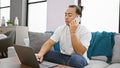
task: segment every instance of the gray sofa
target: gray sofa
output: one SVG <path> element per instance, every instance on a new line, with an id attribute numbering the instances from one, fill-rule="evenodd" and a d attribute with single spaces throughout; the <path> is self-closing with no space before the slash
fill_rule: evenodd
<path id="1" fill-rule="evenodd" d="M 114 38 L 115 43 L 112 49 L 112 57 L 110 62 L 108 64 L 107 61 L 107 57 L 103 55 L 104 56 L 100 55 L 102 56 L 92 56 L 88 65 L 84 67 L 87 68 L 120 68 L 120 57 L 119 59 L 120 55 L 120 34 L 116 34 L 115 33 Z M 40 45 L 42 45 L 49 37 L 50 39 L 51 33 L 40 33 L 30 32 L 28 33 L 29 35 L 29 39 L 28 39 L 30 43 L 28 43 L 25 45 L 32 47 L 35 53 L 37 53 L 41 47 Z M 9 47 L 8 50 L 8 57 L 15 56 L 16 56 L 16 55 L 15 51 L 13 47 Z M 51 49 L 54 50 L 54 47 Z"/>
<path id="2" fill-rule="evenodd" d="M 15 37 L 15 31 L 9 31 L 3 34 L 6 35 L 6 38 L 0 39 L 0 58 L 4 58 L 8 57 L 7 51 L 8 52 L 7 48 L 10 46 L 13 46 Z"/>

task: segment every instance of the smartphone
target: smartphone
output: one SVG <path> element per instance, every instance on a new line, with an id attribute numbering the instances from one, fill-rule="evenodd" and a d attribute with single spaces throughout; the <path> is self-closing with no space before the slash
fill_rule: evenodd
<path id="1" fill-rule="evenodd" d="M 79 25 L 80 21 L 80 16 L 76 16 L 75 20 Z"/>

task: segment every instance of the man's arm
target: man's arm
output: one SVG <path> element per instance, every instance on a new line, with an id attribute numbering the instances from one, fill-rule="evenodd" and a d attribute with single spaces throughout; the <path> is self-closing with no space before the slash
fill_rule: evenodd
<path id="1" fill-rule="evenodd" d="M 71 40 L 72 45 L 75 52 L 76 53 L 80 55 L 83 55 L 86 50 L 87 50 L 85 46 L 80 42 L 82 41 L 79 41 L 76 35 L 76 30 L 78 27 L 78 23 L 77 25 L 76 21 L 73 20 L 69 25 L 70 30 Z"/>
<path id="2" fill-rule="evenodd" d="M 78 40 L 76 34 L 75 33 L 71 33 L 71 39 L 73 48 L 76 53 L 80 55 L 83 55 L 86 50 L 87 50 L 85 46 Z"/>
<path id="3" fill-rule="evenodd" d="M 38 54 L 41 54 L 43 56 L 50 50 L 55 43 L 53 40 L 50 39 L 44 43 L 41 49 Z"/>

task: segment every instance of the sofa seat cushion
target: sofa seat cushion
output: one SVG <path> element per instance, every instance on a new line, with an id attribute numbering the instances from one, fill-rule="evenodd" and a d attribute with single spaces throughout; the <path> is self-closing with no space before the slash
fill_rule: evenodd
<path id="1" fill-rule="evenodd" d="M 107 57 L 105 56 L 92 56 L 91 59 L 94 60 L 98 60 L 106 62 L 107 61 Z"/>
<path id="2" fill-rule="evenodd" d="M 105 68 L 120 68 L 120 63 L 116 63 L 112 64 Z"/>
<path id="3" fill-rule="evenodd" d="M 86 66 L 84 67 L 87 68 L 103 68 L 108 66 L 109 64 L 103 61 L 97 60 L 90 60 L 89 64 Z"/>

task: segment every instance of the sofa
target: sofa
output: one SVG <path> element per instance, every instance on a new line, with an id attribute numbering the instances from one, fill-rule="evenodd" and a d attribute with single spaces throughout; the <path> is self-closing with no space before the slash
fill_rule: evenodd
<path id="1" fill-rule="evenodd" d="M 118 33 L 111 32 L 107 32 L 103 31 L 104 32 L 92 32 L 92 37 L 90 45 L 88 49 L 88 56 L 90 60 L 88 65 L 84 67 L 87 68 L 120 68 L 120 57 L 119 59 L 120 55 L 120 34 Z M 36 53 L 39 52 L 40 49 L 42 44 L 50 38 L 50 36 L 54 33 L 50 31 L 43 33 L 31 32 L 27 33 L 29 34 L 29 38 L 28 38 L 24 40 L 25 42 L 25 46 L 27 46 L 32 47 L 34 52 Z M 14 48 L 15 47 L 9 47 L 8 50 L 8 57 L 16 56 L 16 54 Z M 52 46 L 52 50 L 59 51 L 60 51 L 59 48 L 59 42 L 57 42 L 53 48 Z M 95 39 L 98 38 L 100 39 Z M 94 37 L 95 36 L 97 37 Z"/>
<path id="2" fill-rule="evenodd" d="M 0 58 L 4 58 L 8 57 L 7 51 L 9 50 L 7 49 L 9 46 L 13 46 L 15 39 L 14 40 L 15 36 L 15 31 L 9 31 L 3 34 L 1 34 L 2 36 L 1 35 L 2 38 L 0 40 Z"/>

